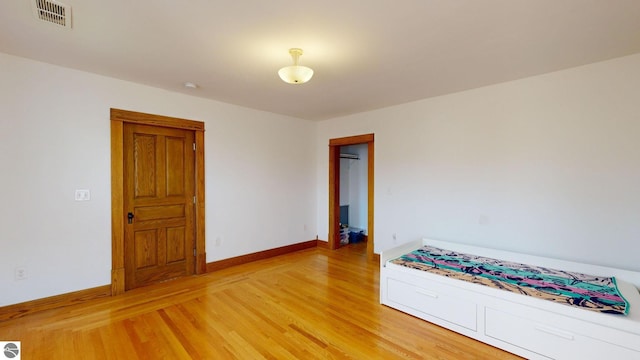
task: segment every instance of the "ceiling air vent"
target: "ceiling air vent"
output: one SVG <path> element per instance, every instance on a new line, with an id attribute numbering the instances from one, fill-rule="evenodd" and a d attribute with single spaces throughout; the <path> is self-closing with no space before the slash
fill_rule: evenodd
<path id="1" fill-rule="evenodd" d="M 57 25 L 71 30 L 71 7 L 53 0 L 32 0 L 32 7 L 34 14 L 39 20 Z"/>

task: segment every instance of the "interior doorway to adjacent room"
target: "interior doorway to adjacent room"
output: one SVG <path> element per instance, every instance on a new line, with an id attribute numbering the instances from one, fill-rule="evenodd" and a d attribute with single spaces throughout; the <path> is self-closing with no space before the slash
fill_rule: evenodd
<path id="1" fill-rule="evenodd" d="M 330 139 L 329 144 L 329 248 L 334 249 L 341 247 L 341 224 L 345 219 L 345 211 L 348 216 L 348 221 L 360 226 L 352 226 L 356 235 L 362 230 L 367 243 L 367 255 L 373 258 L 374 242 L 373 200 L 374 170 L 374 134 L 361 135 L 334 139 Z M 342 187 L 343 197 L 348 195 L 350 199 L 341 199 L 341 184 L 345 181 L 350 181 L 349 191 Z M 357 188 L 353 194 L 351 191 L 351 180 L 358 184 Z M 354 174 L 344 174 L 345 169 L 349 169 L 349 165 L 353 166 Z M 366 194 L 362 193 L 362 188 L 366 188 Z M 341 223 L 341 207 L 343 220 Z M 346 229 L 342 228 L 343 236 Z M 354 161 L 359 161 L 356 166 Z M 348 167 L 344 167 L 346 161 Z M 346 232 L 350 232 L 349 226 Z M 365 176 L 367 180 L 361 179 Z M 341 162 L 343 166 L 341 171 Z"/>

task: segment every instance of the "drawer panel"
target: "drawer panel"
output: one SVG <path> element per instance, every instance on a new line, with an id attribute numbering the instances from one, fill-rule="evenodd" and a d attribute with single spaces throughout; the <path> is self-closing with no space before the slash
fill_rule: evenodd
<path id="1" fill-rule="evenodd" d="M 575 333 L 568 329 L 562 328 L 562 325 L 546 324 L 491 308 L 485 308 L 485 334 L 490 337 L 539 354 L 556 359 L 577 359 L 581 358 L 592 359 L 599 358 L 603 359 L 612 358 L 627 359 L 640 358 L 640 353 L 635 351 Z"/>
<path id="2" fill-rule="evenodd" d="M 477 332 L 477 308 L 475 304 L 463 298 L 450 295 L 446 286 L 439 284 L 424 284 L 417 286 L 394 279 L 388 279 L 387 285 L 388 297 L 390 300 L 421 312 Z"/>

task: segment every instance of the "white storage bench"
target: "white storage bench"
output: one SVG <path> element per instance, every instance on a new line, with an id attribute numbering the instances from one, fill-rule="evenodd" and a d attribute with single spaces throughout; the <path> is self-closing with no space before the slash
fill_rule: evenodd
<path id="1" fill-rule="evenodd" d="M 435 240 L 424 239 L 381 252 L 380 291 L 380 303 L 518 355 L 531 359 L 640 359 L 640 296 L 638 292 L 640 285 L 640 272 L 631 271 L 559 260 Z M 629 304 L 628 315 L 600 313 L 550 301 L 451 278 L 388 262 L 423 246 L 428 245 L 444 249 L 514 262 L 594 275 L 615 277 L 620 292 Z"/>

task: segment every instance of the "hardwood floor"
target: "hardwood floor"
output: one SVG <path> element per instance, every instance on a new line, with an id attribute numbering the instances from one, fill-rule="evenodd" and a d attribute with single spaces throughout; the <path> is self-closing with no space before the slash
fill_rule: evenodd
<path id="1" fill-rule="evenodd" d="M 200 275 L 137 289 L 115 297 L 98 299 L 82 304 L 38 313 L 0 323 L 0 341 L 21 340 L 23 359 L 433 359 L 518 359 L 518 357 L 379 304 L 378 263 L 367 260 L 365 243 L 351 245 L 335 251 L 321 248 L 310 249 Z"/>

